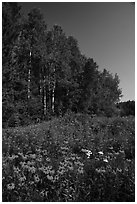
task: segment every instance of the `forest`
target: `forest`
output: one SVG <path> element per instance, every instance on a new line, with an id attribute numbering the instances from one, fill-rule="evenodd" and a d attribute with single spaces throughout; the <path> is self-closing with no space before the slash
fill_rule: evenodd
<path id="1" fill-rule="evenodd" d="M 21 16 L 20 12 L 20 8 L 17 4 L 7 3 L 3 3 L 2 30 L 3 37 L 2 44 L 2 68 L 3 66 L 2 80 L 3 96 L 2 94 L 3 116 L 3 127 L 25 125 L 41 120 L 47 119 L 51 116 L 57 116 L 62 115 L 68 111 L 100 115 L 109 116 L 117 115 L 119 111 L 116 107 L 116 103 L 119 101 L 122 92 L 118 85 L 120 81 L 117 74 L 113 75 L 106 70 L 100 71 L 96 62 L 91 58 L 86 58 L 80 51 L 77 40 L 71 36 L 66 36 L 64 32 L 60 26 L 56 25 L 49 31 L 45 22 L 43 16 L 38 9 L 31 10 L 26 19 Z"/>
<path id="2" fill-rule="evenodd" d="M 54 25 L 50 30 L 40 10 L 36 8 L 29 11 L 28 15 L 25 18 L 21 13 L 21 8 L 15 1 L 14 3 L 4 2 L 2 5 L 2 128 L 2 176 L 2 198 L 4 202 L 37 202 L 44 201 L 60 202 L 64 201 L 89 202 L 108 202 L 112 201 L 127 202 L 135 200 L 135 177 L 134 173 L 135 157 L 135 101 L 120 102 L 122 95 L 122 91 L 119 86 L 120 82 L 119 76 L 115 73 L 111 73 L 106 69 L 102 70 L 92 57 L 88 58 L 81 53 L 77 39 L 72 36 L 67 36 L 60 25 Z"/>

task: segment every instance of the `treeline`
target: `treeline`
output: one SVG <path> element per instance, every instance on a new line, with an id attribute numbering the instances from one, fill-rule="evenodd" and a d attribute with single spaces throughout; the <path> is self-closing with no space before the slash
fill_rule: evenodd
<path id="1" fill-rule="evenodd" d="M 135 101 L 134 100 L 132 101 L 128 100 L 130 101 L 122 102 L 121 102 L 117 104 L 117 108 L 120 109 L 120 116 L 128 116 L 132 115 L 135 116 Z"/>
<path id="2" fill-rule="evenodd" d="M 60 26 L 55 25 L 49 30 L 42 14 L 39 9 L 32 9 L 26 18 L 21 15 L 21 7 L 15 2 L 4 2 L 2 5 L 2 74 L 2 83 L 3 123 L 3 127 L 11 126 L 26 125 L 36 121 L 48 119 L 52 115 L 60 116 L 69 111 L 108 116 L 110 117 L 119 113 L 116 104 L 121 96 L 121 90 L 119 87 L 119 78 L 117 74 L 113 75 L 105 69 L 100 72 L 98 65 L 92 58 L 88 58 L 81 54 L 77 41 L 74 37 L 66 35 Z"/>

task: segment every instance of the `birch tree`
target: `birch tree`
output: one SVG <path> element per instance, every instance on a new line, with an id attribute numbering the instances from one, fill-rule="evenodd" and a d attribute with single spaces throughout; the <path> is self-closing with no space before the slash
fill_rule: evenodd
<path id="1" fill-rule="evenodd" d="M 70 82 L 71 76 L 69 63 L 70 61 L 70 51 L 67 42 L 67 38 L 61 27 L 57 25 L 55 25 L 49 33 L 50 38 L 51 40 L 49 45 L 48 46 L 48 47 L 50 51 L 48 56 L 49 56 L 48 60 L 50 65 L 50 74 L 51 94 L 51 107 L 53 114 L 55 111 L 55 105 L 56 107 L 56 112 L 58 108 L 60 103 L 62 102 L 62 96 L 60 99 L 60 94 L 63 96 L 64 96 L 63 90 L 66 92 L 65 95 L 67 94 L 67 89 L 68 85 Z"/>

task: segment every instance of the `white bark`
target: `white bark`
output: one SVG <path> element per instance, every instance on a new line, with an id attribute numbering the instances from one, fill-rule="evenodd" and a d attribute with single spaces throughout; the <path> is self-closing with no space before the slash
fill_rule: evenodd
<path id="1" fill-rule="evenodd" d="M 52 92 L 52 111 L 54 114 L 55 106 L 55 66 L 54 69 L 54 82 Z"/>
<path id="2" fill-rule="evenodd" d="M 30 99 L 30 91 L 31 93 L 30 89 L 31 77 L 31 50 L 30 52 L 30 66 L 28 72 L 28 99 Z"/>
<path id="3" fill-rule="evenodd" d="M 44 90 L 44 97 L 43 95 L 44 99 L 44 105 L 43 103 L 44 107 L 44 115 L 46 115 L 47 108 L 47 104 L 45 103 L 47 103 L 46 99 L 47 101 L 46 94 L 46 88 L 45 84 L 46 86 L 45 82 L 46 84 L 45 75 L 44 78 L 44 88 L 43 86 Z"/>
<path id="4" fill-rule="evenodd" d="M 40 73 L 40 84 L 39 91 L 41 97 L 42 95 L 42 77 Z"/>
<path id="5" fill-rule="evenodd" d="M 54 114 L 55 104 L 55 82 L 53 87 L 52 94 L 52 111 Z"/>

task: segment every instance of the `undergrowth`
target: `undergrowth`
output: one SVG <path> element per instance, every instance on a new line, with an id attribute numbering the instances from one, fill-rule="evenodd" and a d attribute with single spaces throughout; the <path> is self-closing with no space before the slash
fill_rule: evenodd
<path id="1" fill-rule="evenodd" d="M 39 202 L 44 201 L 60 202 L 64 201 L 79 202 L 130 202 L 135 201 L 135 126 L 134 117 L 127 117 L 123 118 L 119 117 L 114 118 L 96 117 L 93 118 L 87 115 L 77 114 L 73 114 L 58 118 L 55 118 L 51 121 L 32 126 L 3 129 L 3 142 L 2 147 L 3 151 L 2 190 L 3 201 L 10 202 Z"/>

